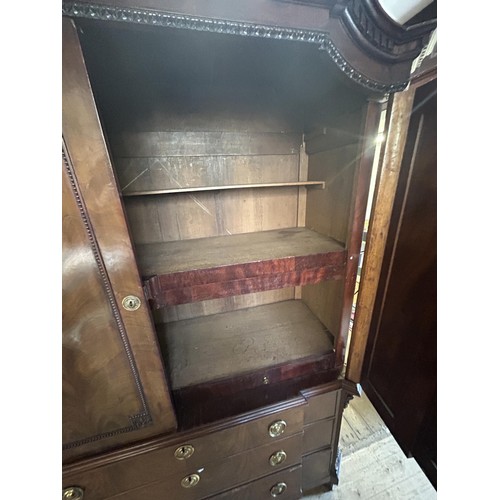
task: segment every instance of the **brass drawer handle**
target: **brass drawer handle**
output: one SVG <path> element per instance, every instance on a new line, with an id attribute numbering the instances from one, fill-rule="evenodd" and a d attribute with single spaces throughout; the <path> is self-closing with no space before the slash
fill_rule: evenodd
<path id="1" fill-rule="evenodd" d="M 182 445 L 175 450 L 174 455 L 176 459 L 181 460 L 185 460 L 192 456 L 194 452 L 195 451 L 193 446 L 191 445 Z"/>
<path id="2" fill-rule="evenodd" d="M 272 454 L 269 459 L 269 462 L 271 466 L 276 466 L 281 464 L 286 460 L 287 456 L 286 452 L 283 450 L 279 450 Z"/>
<path id="3" fill-rule="evenodd" d="M 277 420 L 270 425 L 268 430 L 271 437 L 277 437 L 283 434 L 287 425 L 285 421 L 283 420 Z"/>
<path id="4" fill-rule="evenodd" d="M 62 499 L 65 500 L 82 500 L 84 497 L 84 493 L 83 489 L 77 486 L 73 486 L 64 489 L 62 495 Z"/>
<path id="5" fill-rule="evenodd" d="M 287 488 L 287 487 L 286 483 L 282 482 L 276 484 L 271 488 L 270 492 L 272 497 L 276 497 L 284 493 Z"/>
<path id="6" fill-rule="evenodd" d="M 197 474 L 190 474 L 182 479 L 181 482 L 181 486 L 185 488 L 190 488 L 196 486 L 199 482 L 201 477 Z"/>

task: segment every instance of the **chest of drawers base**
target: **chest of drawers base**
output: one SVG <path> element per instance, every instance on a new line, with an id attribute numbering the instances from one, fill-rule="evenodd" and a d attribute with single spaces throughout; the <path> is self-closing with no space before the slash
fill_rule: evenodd
<path id="1" fill-rule="evenodd" d="M 173 435 L 162 437 L 66 466 L 63 471 L 63 489 L 69 492 L 67 498 L 72 498 L 71 488 L 83 492 L 83 500 L 141 500 L 145 498 L 170 498 L 192 500 L 208 498 L 301 498 L 302 491 L 324 484 L 331 485 L 336 481 L 335 466 L 338 449 L 338 437 L 343 407 L 347 394 L 344 381 L 337 381 L 300 392 L 298 397 L 229 419 Z"/>

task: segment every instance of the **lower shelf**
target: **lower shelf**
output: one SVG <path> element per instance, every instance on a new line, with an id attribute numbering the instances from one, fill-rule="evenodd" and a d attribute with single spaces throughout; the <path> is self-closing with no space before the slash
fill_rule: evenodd
<path id="1" fill-rule="evenodd" d="M 335 365 L 334 337 L 301 300 L 290 300 L 261 306 L 159 325 L 157 330 L 169 376 L 178 415 L 186 415 L 187 420 L 180 418 L 181 426 L 189 427 L 229 416 L 238 412 L 248 411 L 264 403 L 269 404 L 297 394 L 299 390 L 335 379 L 341 371 Z"/>

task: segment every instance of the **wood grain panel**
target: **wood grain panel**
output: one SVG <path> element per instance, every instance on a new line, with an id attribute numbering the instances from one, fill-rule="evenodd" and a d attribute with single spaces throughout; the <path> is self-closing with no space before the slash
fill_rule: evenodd
<path id="1" fill-rule="evenodd" d="M 226 185 L 260 183 L 289 182 L 298 181 L 297 155 L 282 155 L 275 153 L 271 157 L 259 155 L 249 156 L 242 153 L 236 156 L 218 155 L 171 157 L 173 156 L 143 158 L 139 157 L 116 158 L 114 162 L 120 186 L 123 193 L 166 189 Z"/>
<path id="2" fill-rule="evenodd" d="M 126 429 L 131 430 L 130 418 L 145 411 L 121 336 L 120 319 L 116 314 L 102 275 L 102 266 L 97 251 L 87 233 L 90 229 L 84 208 L 77 205 L 74 192 L 74 179 L 70 177 L 63 161 L 62 228 L 62 286 L 63 333 L 62 366 L 63 375 L 62 390 L 63 427 L 62 440 L 66 446 L 75 445 L 97 435 L 102 437 Z"/>
<path id="3" fill-rule="evenodd" d="M 327 446 L 330 447 L 332 443 L 332 436 L 333 438 L 335 419 L 326 419 L 304 426 L 303 454 L 305 455 Z"/>
<path id="4" fill-rule="evenodd" d="M 115 157 L 141 157 L 146 158 L 171 156 L 207 156 L 220 154 L 224 156 L 233 155 L 239 156 L 256 155 L 294 155 L 298 154 L 301 142 L 301 135 L 297 134 L 276 132 L 270 133 L 215 131 L 205 131 L 201 132 L 181 130 L 183 131 L 163 131 L 139 133 L 123 133 L 117 136 L 111 135 L 109 139 Z"/>
<path id="5" fill-rule="evenodd" d="M 407 135 L 410 116 L 414 98 L 415 89 L 411 88 L 405 92 L 392 96 L 387 118 L 387 132 L 386 144 L 382 153 L 381 157 L 370 220 L 359 294 L 356 306 L 356 312 L 347 367 L 347 377 L 354 382 L 360 382 L 362 368 L 376 292 L 378 285 L 383 256 L 388 232 L 390 216 L 392 209 L 401 166 L 401 162 Z"/>
<path id="6" fill-rule="evenodd" d="M 63 486 L 78 485 L 85 487 L 88 498 L 103 498 L 124 492 L 131 495 L 147 485 L 170 478 L 169 484 L 199 469 L 205 468 L 209 464 L 215 464 L 251 449 L 266 445 L 275 450 L 284 448 L 291 436 L 299 439 L 299 455 L 302 436 L 304 398 L 298 397 L 274 406 L 270 406 L 188 432 L 181 432 L 168 436 L 164 436 L 90 459 L 65 467 L 63 475 Z M 284 435 L 274 438 L 269 435 L 268 427 L 277 420 L 284 420 L 287 424 Z M 194 449 L 194 453 L 186 460 L 177 460 L 174 455 L 176 448 L 190 444 Z M 288 461 L 284 466 L 289 466 L 292 461 Z"/>
<path id="7" fill-rule="evenodd" d="M 325 190 L 309 191 L 307 199 L 306 226 L 311 229 L 331 237 L 341 242 L 346 242 L 349 219 L 354 172 L 358 159 L 358 144 L 333 149 L 334 145 L 330 150 L 315 154 L 309 156 L 308 168 L 309 172 L 309 180 L 325 180 Z"/>
<path id="8" fill-rule="evenodd" d="M 287 500 L 295 500 L 301 497 L 301 479 L 302 467 L 298 465 L 280 472 L 273 474 L 252 482 L 248 484 L 217 495 L 209 498 L 216 500 L 227 500 L 231 499 L 248 500 L 271 498 L 271 489 L 279 483 L 286 483 L 286 488 L 279 496 L 280 499 Z"/>
<path id="9" fill-rule="evenodd" d="M 436 133 L 436 82 L 432 82 L 416 90 L 414 111 L 412 112 L 390 224 L 371 325 L 365 366 L 363 372 L 363 383 L 370 398 L 405 453 L 411 453 L 427 411 L 427 406 L 432 403 L 436 389 L 437 285 L 437 176 L 436 172 L 437 156 Z"/>
<path id="10" fill-rule="evenodd" d="M 316 394 L 309 391 L 303 391 L 304 398 L 306 397 L 308 404 L 305 410 L 305 415 L 304 419 L 307 424 L 330 417 L 335 417 L 339 409 L 338 405 L 341 394 L 341 390 L 331 390 L 327 392 Z"/>
<path id="11" fill-rule="evenodd" d="M 299 187 L 272 187 L 264 189 L 252 189 L 194 193 L 155 197 L 126 198 L 126 208 L 131 233 L 136 244 L 143 244 L 228 235 L 293 227 L 297 226 L 297 195 Z"/>
<path id="12" fill-rule="evenodd" d="M 329 280 L 342 279 L 344 265 L 342 263 L 336 266 L 327 266 L 316 268 L 310 268 L 299 271 L 284 272 L 265 274 L 239 279 L 222 281 L 176 288 L 165 289 L 161 285 L 156 286 L 153 278 L 147 282 L 145 292 L 153 308 L 161 308 L 167 305 L 173 305 L 201 301 L 250 293 L 254 292 L 321 283 Z M 269 265 L 270 269 L 274 261 Z"/>
<path id="13" fill-rule="evenodd" d="M 168 358 L 172 386 L 174 389 L 268 367 L 290 361 L 331 352 L 332 340 L 327 330 L 310 312 L 306 306 L 299 301 L 288 301 L 280 303 L 261 306 L 255 308 L 171 323 L 157 326 L 160 341 Z"/>
<path id="14" fill-rule="evenodd" d="M 333 240 L 305 228 L 290 228 L 279 230 L 220 237 L 144 245 L 137 246 L 138 263 L 145 280 L 146 295 L 155 308 L 179 304 L 292 286 L 310 284 L 341 277 L 346 262 L 343 247 Z"/>
<path id="15" fill-rule="evenodd" d="M 218 299 L 208 300 L 200 302 L 170 306 L 157 310 L 153 311 L 155 323 L 164 323 L 224 312 L 235 310 L 244 309 L 260 305 L 289 300 L 294 298 L 294 289 L 290 288 L 281 289 L 234 296 Z"/>
<path id="16" fill-rule="evenodd" d="M 306 285 L 302 287 L 302 300 L 329 330 L 333 334 L 337 336 L 339 332 L 339 327 L 342 311 L 343 284 L 342 281 L 333 280 L 318 283 L 314 285 Z"/>
<path id="17" fill-rule="evenodd" d="M 313 267 L 316 261 L 321 265 L 340 264 L 339 258 L 345 248 L 334 240 L 309 229 L 292 227 L 283 229 L 210 238 L 200 238 L 187 241 L 178 241 L 161 244 L 137 245 L 137 257 L 142 276 L 169 275 L 176 273 L 223 268 L 229 268 L 228 279 L 282 271 L 301 270 Z M 175 286 L 212 282 L 213 276 L 199 277 L 197 271 L 191 275 L 164 278 L 162 285 L 172 289 L 171 283 Z M 232 265 L 243 265 L 255 267 L 246 274 L 244 270 L 231 272 Z M 266 267 L 262 273 L 258 270 L 265 261 L 278 261 L 270 272 Z M 293 261 L 291 268 L 289 260 Z"/>
<path id="18" fill-rule="evenodd" d="M 141 394 L 144 411 L 131 421 L 130 432 L 103 434 L 100 427 L 78 446 L 72 446 L 65 451 L 64 459 L 69 460 L 87 453 L 94 452 L 162 432 L 173 430 L 177 425 L 149 312 L 145 306 L 131 313 L 120 309 L 123 298 L 132 294 L 145 301 L 117 188 L 99 121 L 76 31 L 71 19 L 63 18 L 63 32 L 62 131 L 67 150 L 67 161 L 72 167 L 80 198 L 88 215 L 88 224 L 102 263 L 101 276 L 106 282 L 107 295 L 115 316 L 120 321 L 120 337 L 127 355 L 137 391 Z M 114 372 L 110 380 L 124 376 L 121 372 Z M 128 391 L 120 395 L 125 399 L 129 398 Z M 102 403 L 96 400 L 94 410 Z"/>
<path id="19" fill-rule="evenodd" d="M 309 455 L 303 458 L 302 465 L 302 481 L 303 489 L 306 490 L 324 484 L 330 485 L 330 469 L 332 453 L 332 449 L 328 448 Z"/>
<path id="20" fill-rule="evenodd" d="M 285 400 L 298 394 L 300 390 L 336 380 L 340 373 L 335 364 L 335 353 L 331 351 L 326 353 L 308 356 L 243 373 L 236 373 L 225 378 L 215 380 L 178 389 L 172 392 L 178 413 L 179 422 L 183 429 L 188 429 L 261 407 L 263 401 L 269 404 Z"/>
<path id="21" fill-rule="evenodd" d="M 197 500 L 249 481 L 300 463 L 301 457 L 302 432 L 281 440 L 259 447 L 218 460 L 209 459 L 200 466 L 191 465 L 186 463 L 182 472 L 160 476 L 157 480 L 143 487 L 134 487 L 127 491 L 122 484 L 119 490 L 111 488 L 107 491 L 112 495 L 103 494 L 102 487 L 98 492 L 87 486 L 85 494 L 85 500 L 100 500 L 104 498 L 128 499 L 151 498 L 148 496 L 142 497 L 156 491 L 162 497 L 183 500 Z M 272 454 L 281 450 L 285 451 L 287 458 L 283 463 L 272 467 L 268 460 Z M 195 486 L 188 489 L 181 485 L 182 479 L 192 474 L 199 474 L 199 483 Z"/>

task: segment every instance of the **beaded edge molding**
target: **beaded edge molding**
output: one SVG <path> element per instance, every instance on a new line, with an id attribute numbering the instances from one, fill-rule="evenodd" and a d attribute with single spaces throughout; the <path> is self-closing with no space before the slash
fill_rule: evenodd
<path id="1" fill-rule="evenodd" d="M 117 325 L 120 335 L 120 339 L 123 345 L 135 383 L 141 403 L 143 411 L 135 415 L 129 416 L 130 425 L 129 426 L 79 440 L 63 444 L 63 450 L 69 449 L 124 433 L 131 432 L 152 424 L 153 420 L 149 410 L 144 392 L 130 347 L 128 338 L 112 291 L 110 282 L 102 260 L 102 257 L 88 216 L 86 207 L 81 196 L 72 164 L 63 141 L 62 156 L 66 171 L 81 218 L 84 225 L 95 260 L 111 307 L 113 316 Z"/>
<path id="2" fill-rule="evenodd" d="M 81 18 L 130 23 L 180 29 L 186 29 L 221 34 L 253 37 L 309 43 L 317 45 L 320 51 L 325 51 L 338 68 L 350 79 L 370 90 L 385 93 L 392 93 L 404 90 L 408 86 L 408 81 L 391 84 L 382 84 L 366 77 L 351 66 L 343 57 L 334 45 L 327 32 L 310 30 L 295 29 L 216 19 L 205 18 L 174 14 L 146 9 L 126 8 L 76 2 L 62 2 L 62 14 L 74 18 Z"/>

